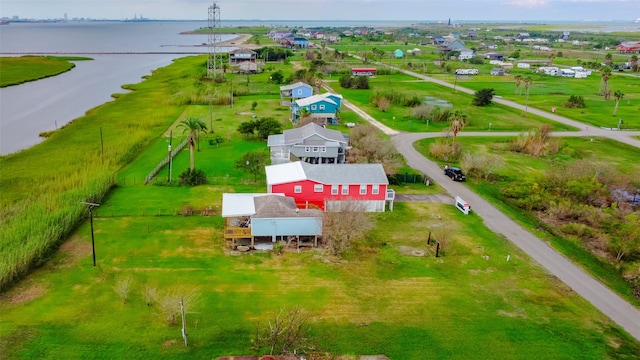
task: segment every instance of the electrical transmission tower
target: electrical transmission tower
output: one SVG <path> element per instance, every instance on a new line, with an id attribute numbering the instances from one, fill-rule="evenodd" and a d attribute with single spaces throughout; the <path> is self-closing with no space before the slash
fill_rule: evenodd
<path id="1" fill-rule="evenodd" d="M 208 25 L 209 29 L 208 40 L 208 71 L 207 73 L 210 78 L 214 78 L 221 73 L 223 65 L 222 55 L 220 51 L 219 45 L 221 41 L 221 35 L 219 31 L 221 27 L 220 12 L 220 8 L 215 2 L 213 5 L 208 8 Z"/>

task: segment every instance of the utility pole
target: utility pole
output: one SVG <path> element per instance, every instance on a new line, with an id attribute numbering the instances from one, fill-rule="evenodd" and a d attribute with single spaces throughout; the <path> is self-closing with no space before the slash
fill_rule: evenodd
<path id="1" fill-rule="evenodd" d="M 168 149 L 170 160 L 169 159 L 168 178 L 168 182 L 171 183 L 172 173 L 172 129 L 170 132 L 170 137 Z"/>
<path id="2" fill-rule="evenodd" d="M 100 204 L 94 203 L 85 202 L 81 202 L 80 203 L 89 206 L 90 220 L 91 233 L 92 245 L 93 265 L 95 268 L 96 264 L 95 244 L 94 235 L 93 221 L 92 212 L 92 208 L 100 206 Z"/>
<path id="3" fill-rule="evenodd" d="M 186 325 L 185 312 L 183 302 L 183 298 L 181 298 L 180 301 L 180 306 L 182 318 L 182 336 L 184 340 L 185 344 L 185 347 L 188 347 L 188 335 L 186 329 Z"/>

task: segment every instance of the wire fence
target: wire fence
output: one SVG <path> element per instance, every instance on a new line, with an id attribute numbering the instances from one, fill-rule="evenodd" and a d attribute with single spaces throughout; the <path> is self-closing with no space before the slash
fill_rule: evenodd
<path id="1" fill-rule="evenodd" d="M 167 157 L 160 162 L 145 178 L 145 184 L 151 182 L 160 170 L 170 162 L 173 157 L 186 146 L 189 140 L 189 137 L 187 137 L 174 149 L 170 153 Z"/>

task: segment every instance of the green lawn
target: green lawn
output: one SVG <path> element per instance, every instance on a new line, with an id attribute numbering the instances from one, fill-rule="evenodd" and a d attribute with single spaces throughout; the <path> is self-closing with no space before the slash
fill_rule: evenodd
<path id="1" fill-rule="evenodd" d="M 89 58 L 77 57 L 32 56 L 24 56 L 20 57 L 0 57 L 0 66 L 2 73 L 0 80 L 0 87 L 4 87 L 8 86 L 21 84 L 25 82 L 32 81 L 56 75 L 71 70 L 75 65 L 70 61 L 89 60 L 93 60 Z"/>
<path id="2" fill-rule="evenodd" d="M 620 272 L 610 260 L 594 256 L 580 241 L 556 237 L 541 228 L 541 224 L 534 214 L 529 214 L 520 209 L 509 206 L 501 194 L 500 189 L 511 182 L 554 168 L 560 168 L 565 164 L 571 163 L 579 159 L 584 159 L 611 164 L 621 174 L 635 174 L 638 170 L 638 160 L 640 156 L 638 149 L 609 139 L 561 138 L 561 151 L 554 156 L 534 157 L 509 151 L 509 139 L 488 137 L 484 138 L 475 137 L 471 138 L 459 137 L 458 141 L 463 146 L 464 152 L 498 155 L 504 162 L 504 166 L 498 170 L 496 174 L 500 181 L 492 182 L 469 181 L 467 184 L 493 204 L 526 227 L 536 235 L 550 242 L 554 248 L 585 268 L 594 276 L 632 303 L 640 307 L 640 301 L 635 297 L 629 284 L 622 279 Z M 429 158 L 428 146 L 435 139 L 425 139 L 416 143 L 416 149 Z"/>

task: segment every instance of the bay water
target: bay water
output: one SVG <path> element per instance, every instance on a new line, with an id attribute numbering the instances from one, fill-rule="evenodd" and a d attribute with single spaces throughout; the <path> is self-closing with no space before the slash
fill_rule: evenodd
<path id="1" fill-rule="evenodd" d="M 63 74 L 19 85 L 0 88 L 0 156 L 26 149 L 44 140 L 39 133 L 56 129 L 83 115 L 90 109 L 112 100 L 111 94 L 125 92 L 121 85 L 142 82 L 142 76 L 149 75 L 153 70 L 170 64 L 174 58 L 196 54 L 207 54 L 207 35 L 182 35 L 181 32 L 190 31 L 207 26 L 207 22 L 76 22 L 70 23 L 14 23 L 0 27 L 0 56 L 22 56 L 28 54 L 74 55 L 92 57 L 92 61 L 75 61 L 76 67 Z M 223 35 L 221 41 L 229 39 L 234 35 Z"/>

